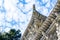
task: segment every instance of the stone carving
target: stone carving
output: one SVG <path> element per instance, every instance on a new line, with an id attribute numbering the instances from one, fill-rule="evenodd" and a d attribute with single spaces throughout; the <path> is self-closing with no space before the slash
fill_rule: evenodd
<path id="1" fill-rule="evenodd" d="M 59 36 L 60 38 L 59 32 L 60 34 L 60 29 L 59 31 L 60 26 L 59 23 L 60 25 L 60 0 L 58 0 L 55 6 L 52 11 L 48 17 L 42 16 L 44 15 L 38 14 L 40 13 L 36 11 L 35 6 L 34 4 L 33 7 L 33 12 L 31 20 L 26 30 L 25 31 L 25 32 L 22 37 L 21 40 L 60 40 Z M 59 25 L 59 26 L 58 26 L 58 25 Z"/>
<path id="2" fill-rule="evenodd" d="M 33 12 L 31 20 L 24 34 L 23 35 L 21 40 L 33 40 L 34 39 L 34 35 L 35 37 L 38 32 L 39 26 L 40 28 L 43 22 L 44 22 L 47 17 L 42 15 L 38 12 L 36 11 L 35 6 L 34 4 L 33 7 Z"/>

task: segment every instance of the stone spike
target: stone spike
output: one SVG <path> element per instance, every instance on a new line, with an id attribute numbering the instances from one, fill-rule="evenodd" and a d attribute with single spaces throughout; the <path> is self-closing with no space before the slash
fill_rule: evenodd
<path id="1" fill-rule="evenodd" d="M 37 9 L 35 9 L 35 4 L 33 4 L 33 11 Z"/>

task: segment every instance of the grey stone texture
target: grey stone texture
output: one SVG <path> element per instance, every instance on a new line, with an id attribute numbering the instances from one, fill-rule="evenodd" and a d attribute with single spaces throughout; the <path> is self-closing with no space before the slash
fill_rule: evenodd
<path id="1" fill-rule="evenodd" d="M 38 12 L 35 8 L 35 5 L 33 5 L 33 12 L 32 17 L 29 24 L 28 25 L 28 26 L 23 35 L 21 39 L 22 40 L 60 40 L 60 0 L 58 0 L 55 6 L 48 17 L 44 16 Z"/>

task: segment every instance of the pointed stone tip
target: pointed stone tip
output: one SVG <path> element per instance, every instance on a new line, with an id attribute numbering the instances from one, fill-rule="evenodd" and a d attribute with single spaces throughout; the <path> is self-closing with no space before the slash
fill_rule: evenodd
<path id="1" fill-rule="evenodd" d="M 35 4 L 33 4 L 33 10 L 35 10 Z"/>

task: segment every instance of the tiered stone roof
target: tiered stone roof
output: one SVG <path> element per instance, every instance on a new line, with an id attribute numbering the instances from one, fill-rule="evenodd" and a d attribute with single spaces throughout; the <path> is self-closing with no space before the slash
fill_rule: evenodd
<path id="1" fill-rule="evenodd" d="M 23 35 L 21 40 L 60 40 L 59 38 L 59 35 L 57 35 L 58 33 L 56 32 L 58 30 L 56 29 L 58 26 L 55 25 L 60 24 L 60 23 L 57 23 L 58 22 L 58 20 L 60 21 L 59 19 L 60 19 L 60 17 L 58 17 L 58 14 L 60 16 L 60 0 L 58 0 L 56 4 L 52 11 L 51 11 L 50 15 L 48 17 L 41 15 L 40 13 L 36 11 L 36 9 L 35 9 L 35 5 L 33 5 L 33 14 L 32 14 L 32 17 L 30 22 L 23 36 Z M 47 19 L 45 20 L 45 19 Z M 58 19 L 58 20 L 57 19 Z M 60 27 L 60 26 L 59 27 Z"/>
<path id="2" fill-rule="evenodd" d="M 37 33 L 39 28 L 45 20 L 47 17 L 41 14 L 35 9 L 35 5 L 33 5 L 33 12 L 31 20 L 28 26 L 23 35 L 21 40 L 34 40 L 31 38 L 35 38 L 32 36 L 35 36 Z M 28 36 L 29 36 L 29 37 L 28 38 Z"/>

